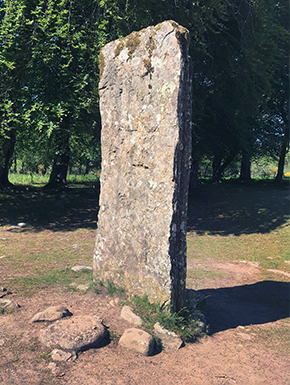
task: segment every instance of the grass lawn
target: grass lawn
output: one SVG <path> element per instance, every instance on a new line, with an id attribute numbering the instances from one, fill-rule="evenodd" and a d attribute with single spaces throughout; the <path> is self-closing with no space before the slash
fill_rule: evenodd
<path id="1" fill-rule="evenodd" d="M 226 183 L 214 186 L 207 184 L 202 185 L 200 190 L 191 197 L 189 210 L 188 237 L 188 257 L 201 260 L 207 257 L 213 258 L 219 261 L 250 261 L 259 263 L 263 271 L 267 275 L 267 269 L 273 269 L 290 272 L 290 240 L 289 189 L 288 182 L 278 185 L 262 181 L 247 186 L 230 183 Z"/>
<path id="2" fill-rule="evenodd" d="M 0 286 L 5 287 L 21 296 L 28 296 L 48 287 L 60 285 L 65 288 L 74 290 L 69 285 L 73 282 L 77 284 L 90 283 L 93 288 L 92 271 L 78 273 L 71 270 L 74 265 L 92 265 L 95 236 L 97 225 L 97 215 L 98 202 L 91 182 L 71 183 L 69 188 L 58 192 L 41 189 L 41 185 L 35 186 L 19 184 L 10 189 L 0 192 Z M 196 266 L 187 270 L 188 289 L 199 287 L 198 283 L 203 281 L 203 288 L 210 282 L 227 282 L 227 274 L 214 266 L 214 262 L 220 263 L 245 261 L 259 263 L 259 284 L 286 282 L 290 282 L 289 243 L 290 236 L 289 225 L 289 183 L 277 184 L 261 182 L 245 185 L 229 182 L 216 185 L 202 184 L 198 190 L 190 196 L 188 219 L 188 266 L 192 262 Z M 289 340 L 284 332 L 289 329 L 289 318 L 282 318 L 274 327 L 257 329 L 253 330 L 261 340 L 273 341 L 283 351 L 289 347 Z M 264 295 L 258 297 L 258 305 L 263 305 Z M 26 223 L 25 227 L 21 228 L 15 225 L 22 222 Z M 280 331 L 284 336 L 281 342 Z M 209 260 L 208 264 L 203 262 Z"/>

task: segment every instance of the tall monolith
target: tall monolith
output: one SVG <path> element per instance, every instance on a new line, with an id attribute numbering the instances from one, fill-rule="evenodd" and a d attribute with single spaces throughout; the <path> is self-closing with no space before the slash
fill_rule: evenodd
<path id="1" fill-rule="evenodd" d="M 100 206 L 94 258 L 94 276 L 96 280 L 109 281 L 124 288 L 129 295 L 147 295 L 150 300 L 160 303 L 171 303 L 173 311 L 179 310 L 184 305 L 186 276 L 186 224 L 191 145 L 191 88 L 190 61 L 188 55 L 189 34 L 187 30 L 173 21 L 166 21 L 154 27 L 150 27 L 108 44 L 102 49 L 100 57 L 100 81 L 99 86 L 102 127 L 101 137 L 102 161 Z"/>

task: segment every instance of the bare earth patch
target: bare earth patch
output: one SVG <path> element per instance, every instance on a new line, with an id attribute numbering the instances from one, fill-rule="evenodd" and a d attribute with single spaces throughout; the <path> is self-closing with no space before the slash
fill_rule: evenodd
<path id="1" fill-rule="evenodd" d="M 277 384 L 289 384 L 289 351 L 285 350 L 285 340 L 279 346 L 279 340 L 272 336 L 271 331 L 274 327 L 284 332 L 289 330 L 289 322 L 279 320 L 253 325 L 237 325 L 223 329 L 224 322 L 218 322 L 213 325 L 213 332 L 198 343 L 189 344 L 177 351 L 159 353 L 149 357 L 136 354 L 118 346 L 117 342 L 124 329 L 133 326 L 120 317 L 121 308 L 109 297 L 91 292 L 82 294 L 60 288 L 46 289 L 29 297 L 21 297 L 14 293 L 8 297 L 17 301 L 22 306 L 17 312 L 0 314 L 0 383 L 17 385 L 28 384 L 69 384 L 73 385 L 86 384 L 185 384 Z M 115 337 L 107 346 L 97 349 L 91 349 L 80 354 L 76 360 L 57 364 L 53 374 L 49 367 L 51 360 L 49 354 L 52 350 L 40 345 L 38 341 L 39 331 L 49 323 L 31 323 L 32 316 L 51 305 L 64 305 L 75 315 L 99 315 Z M 248 264 L 218 263 L 210 267 L 229 274 L 228 287 L 225 286 L 224 277 L 220 278 L 220 286 L 215 279 L 211 287 L 225 289 L 234 286 L 238 287 L 238 282 L 247 283 L 245 287 L 257 284 L 257 269 Z M 216 303 L 215 307 L 220 306 L 223 312 L 227 309 L 229 293 L 220 297 L 220 303 Z M 231 315 L 227 314 L 220 314 L 221 321 Z M 243 297 L 236 305 L 243 308 Z M 209 322 L 213 321 L 212 308 L 209 314 Z M 209 269 L 208 260 L 205 267 Z M 212 299 L 209 298 L 209 309 Z"/>

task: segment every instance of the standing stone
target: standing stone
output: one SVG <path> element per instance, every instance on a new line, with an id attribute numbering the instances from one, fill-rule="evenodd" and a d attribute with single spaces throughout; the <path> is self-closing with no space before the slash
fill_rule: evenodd
<path id="1" fill-rule="evenodd" d="M 94 258 L 94 278 L 103 281 L 109 280 L 125 289 L 129 294 L 146 295 L 152 300 L 160 303 L 171 302 L 173 311 L 180 309 L 184 305 L 185 297 L 186 263 L 186 227 L 188 188 L 191 148 L 191 87 L 190 64 L 188 56 L 188 31 L 173 21 L 166 21 L 154 27 L 150 27 L 108 44 L 103 48 L 100 57 L 100 79 L 99 87 L 102 124 L 102 162 L 100 208 Z"/>

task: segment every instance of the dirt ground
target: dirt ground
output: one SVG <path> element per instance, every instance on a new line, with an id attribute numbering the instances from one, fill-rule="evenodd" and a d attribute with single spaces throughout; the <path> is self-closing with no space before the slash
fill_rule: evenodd
<path id="1" fill-rule="evenodd" d="M 217 263 L 209 259 L 203 262 L 205 267 L 211 267 L 226 274 L 218 280 L 202 282 L 204 287 L 201 291 L 207 296 L 207 319 L 210 325 L 209 336 L 196 343 L 187 344 L 177 351 L 167 352 L 163 351 L 150 357 L 141 356 L 118 346 L 118 338 L 125 329 L 132 326 L 120 317 L 120 307 L 109 297 L 89 291 L 85 294 L 65 290 L 61 288 L 44 290 L 30 297 L 22 297 L 15 292 L 6 298 L 17 300 L 21 307 L 17 312 L 0 314 L 0 383 L 5 385 L 42 384 L 100 385 L 119 384 L 157 385 L 162 384 L 188 384 L 251 385 L 266 384 L 281 385 L 290 383 L 289 368 L 289 350 L 285 349 L 285 341 L 279 342 L 279 338 L 272 338 L 273 329 L 280 333 L 289 333 L 290 323 L 289 310 L 285 304 L 289 296 L 288 282 L 270 281 L 260 282 L 257 268 L 248 264 L 234 263 Z M 57 364 L 54 375 L 49 368 L 51 361 L 49 354 L 51 350 L 39 344 L 37 338 L 39 331 L 47 324 L 30 322 L 33 315 L 49 306 L 58 304 L 66 306 L 74 315 L 93 314 L 100 315 L 115 337 L 107 346 L 82 352 L 76 360 Z M 269 307 L 269 301 L 278 307 Z M 266 298 L 263 304 L 261 296 Z"/>

